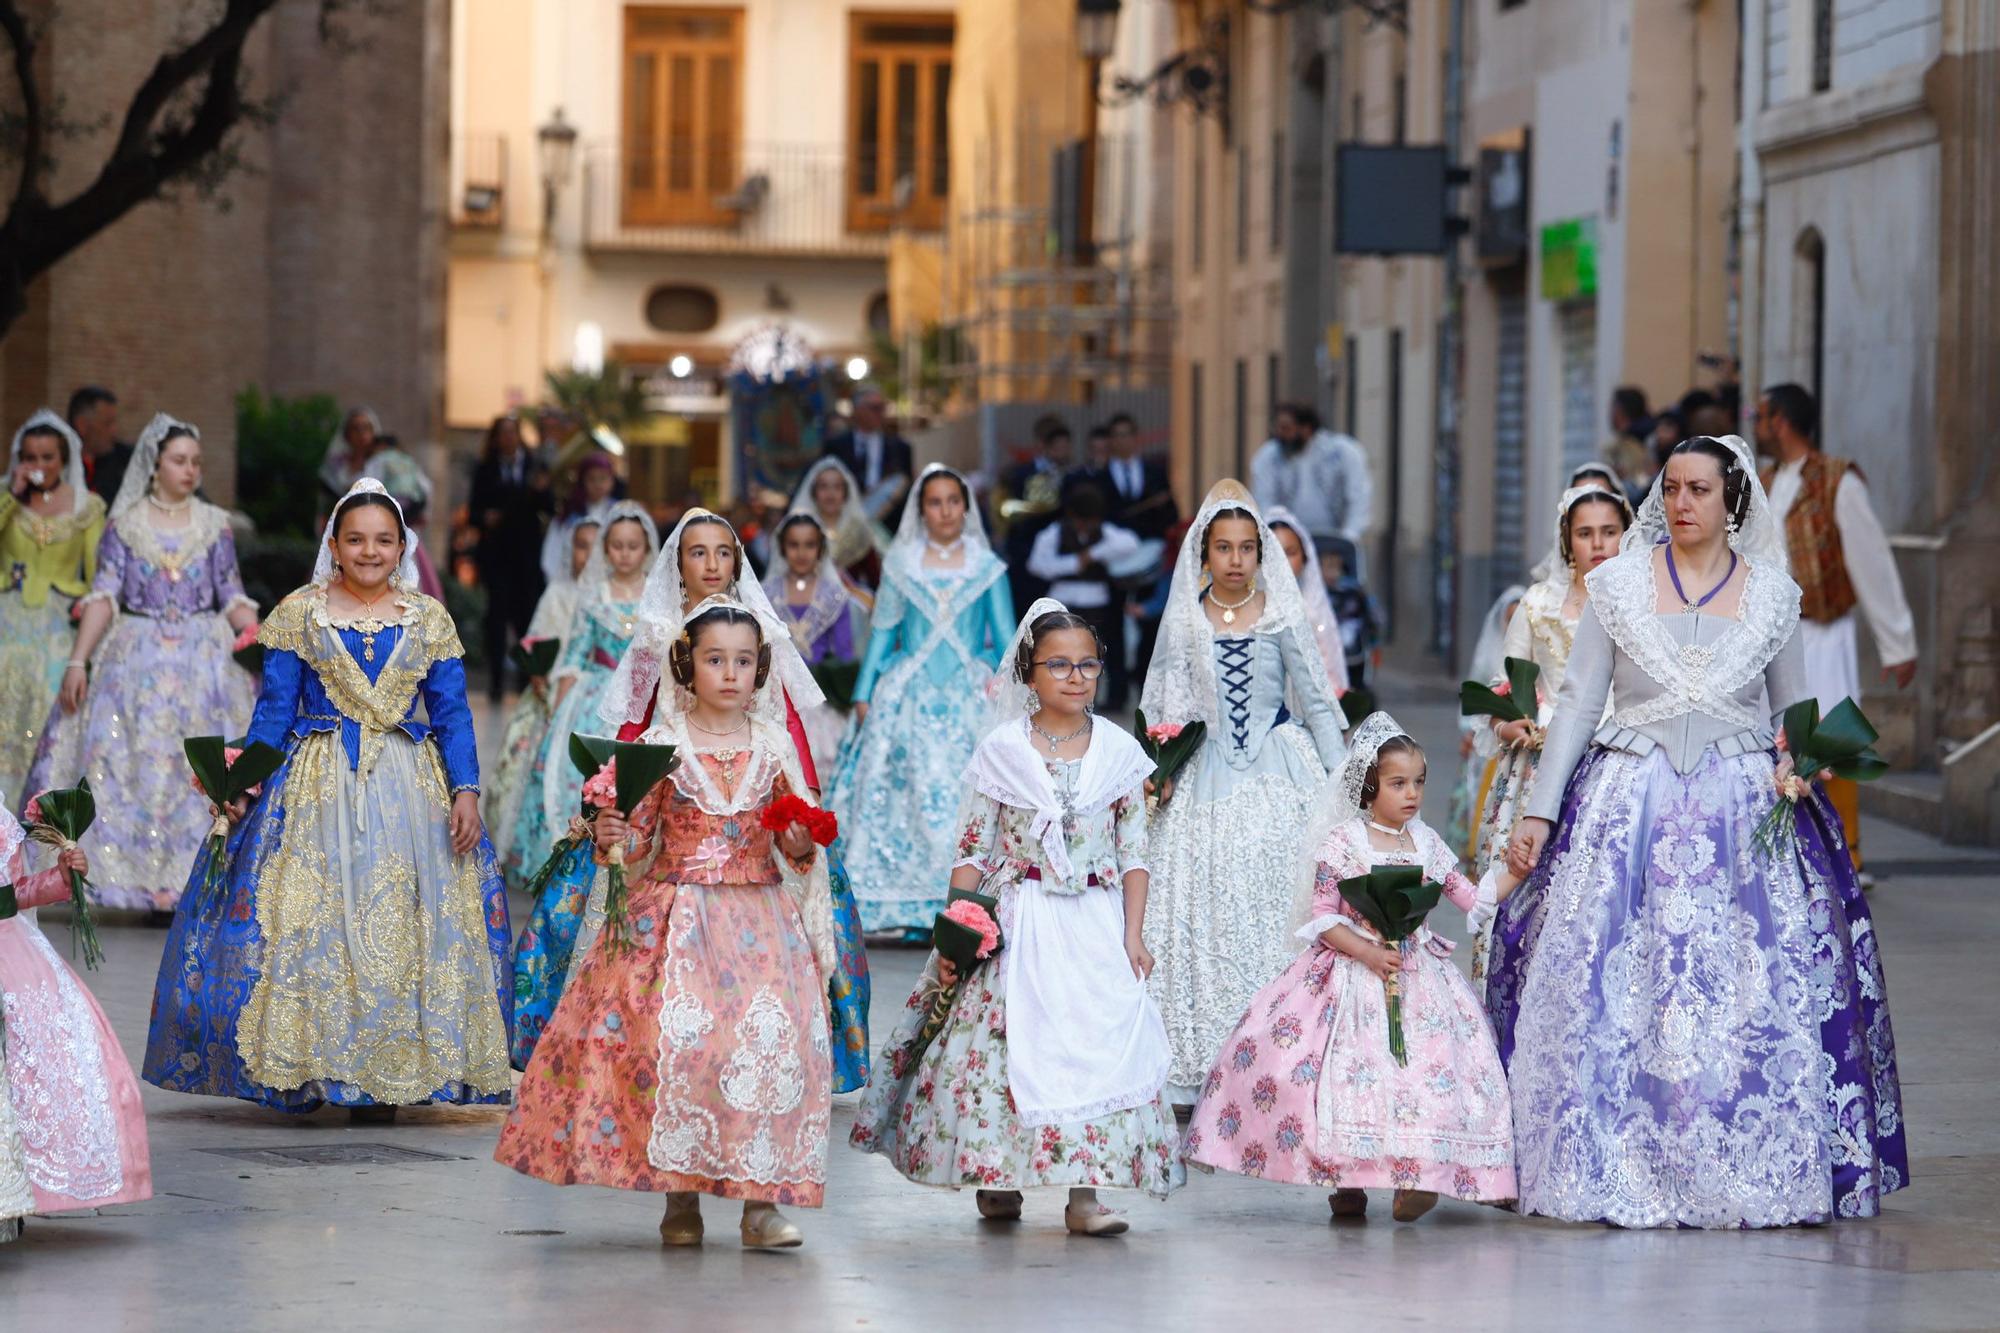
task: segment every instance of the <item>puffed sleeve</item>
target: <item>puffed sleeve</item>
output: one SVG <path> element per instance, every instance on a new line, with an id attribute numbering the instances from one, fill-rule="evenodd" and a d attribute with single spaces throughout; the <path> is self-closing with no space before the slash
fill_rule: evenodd
<path id="1" fill-rule="evenodd" d="M 999 824 L 1002 808 L 996 799 L 972 789 L 961 803 L 952 871 L 967 866 L 975 868 L 984 876 L 994 869 L 998 860 Z"/>
<path id="2" fill-rule="evenodd" d="M 1509 619 L 1503 636 L 1501 673 L 1488 683 L 1497 684 L 1504 679 L 1504 658 L 1530 659 L 1533 654 L 1533 637 L 1524 597 L 1521 603 L 1517 603 L 1513 614 Z"/>
<path id="3" fill-rule="evenodd" d="M 1301 720 L 1312 736 L 1322 764 L 1330 773 L 1338 768 L 1345 760 L 1345 745 L 1342 733 L 1343 719 L 1324 671 L 1316 668 L 1303 649 L 1303 636 L 1311 631 L 1301 623 L 1282 631 L 1276 636 L 1285 674 L 1298 687 L 1290 692 L 1295 697 L 1302 712 Z"/>
<path id="4" fill-rule="evenodd" d="M 1462 910 L 1471 911 L 1478 894 L 1478 887 L 1459 871 L 1457 859 L 1439 836 L 1425 827 L 1424 834 L 1426 845 L 1426 876 L 1442 887 L 1446 898 Z"/>
<path id="5" fill-rule="evenodd" d="M 463 659 L 454 655 L 433 662 L 421 685 L 428 718 L 437 740 L 450 790 L 455 794 L 464 791 L 478 792 L 480 783 L 474 721 L 469 707 Z"/>
<path id="6" fill-rule="evenodd" d="M 240 605 L 247 606 L 254 611 L 256 607 L 254 600 L 248 597 L 244 588 L 233 533 L 226 522 L 218 534 L 210 555 L 210 567 L 217 609 L 226 615 Z M 107 533 L 107 542 L 112 534 Z"/>
<path id="7" fill-rule="evenodd" d="M 301 658 L 293 650 L 273 647 L 266 643 L 263 656 L 260 691 L 247 735 L 250 741 L 261 741 L 280 749 L 284 748 L 297 713 L 306 668 Z"/>
<path id="8" fill-rule="evenodd" d="M 1786 640 L 1765 666 L 1765 680 L 1767 695 L 1775 725 L 1782 726 L 1782 715 L 1788 707 L 1814 695 L 1805 678 L 1802 642 L 1799 627 L 1795 624 Z"/>
<path id="9" fill-rule="evenodd" d="M 871 635 L 858 672 L 853 698 L 856 703 L 870 703 L 874 688 L 902 645 L 908 619 L 912 612 L 896 578 L 891 576 L 882 585 L 877 599 L 875 630 Z"/>
<path id="10" fill-rule="evenodd" d="M 1124 876 L 1136 870 L 1145 871 L 1149 869 L 1147 862 L 1147 838 L 1149 821 L 1143 789 L 1137 789 L 1114 801 L 1111 807 L 1116 866 L 1121 884 Z"/>
<path id="11" fill-rule="evenodd" d="M 1312 918 L 1295 932 L 1297 938 L 1306 941 L 1316 941 L 1319 935 L 1337 925 L 1355 925 L 1354 919 L 1340 895 L 1339 884 L 1341 879 L 1367 872 L 1368 867 L 1354 853 L 1347 826 L 1340 826 L 1328 836 L 1316 855 L 1312 896 Z"/>
<path id="12" fill-rule="evenodd" d="M 1555 822 L 1570 778 L 1601 723 L 1611 686 L 1614 662 L 1614 646 L 1598 615 L 1588 609 L 1580 621 L 1555 709 L 1544 743 L 1524 815 Z"/>
<path id="13" fill-rule="evenodd" d="M 114 610 L 120 609 L 120 597 L 125 569 L 130 558 L 130 552 L 114 524 L 106 527 L 98 543 L 96 571 L 88 594 L 80 600 L 79 606 L 105 600 Z"/>

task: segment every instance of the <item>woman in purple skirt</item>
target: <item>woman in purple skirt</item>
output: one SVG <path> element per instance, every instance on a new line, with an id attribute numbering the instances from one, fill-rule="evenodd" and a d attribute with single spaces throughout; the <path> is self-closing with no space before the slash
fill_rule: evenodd
<path id="1" fill-rule="evenodd" d="M 1507 855 L 1535 911 L 1518 924 L 1510 1064 L 1521 1210 L 1563 1219 L 1635 1226 L 1767 1227 L 1877 1214 L 1882 1196 L 1909 1181 L 1892 1031 L 1876 937 L 1832 807 L 1817 789 L 1796 804 L 1797 843 L 1774 852 L 1756 847 L 1754 833 L 1777 799 L 1781 764 L 1770 719 L 1806 696 L 1797 631 L 1800 597 L 1748 447 L 1735 436 L 1686 440 L 1674 451 L 1616 557 L 1588 576 L 1590 610 L 1579 627 L 1536 779 Z"/>

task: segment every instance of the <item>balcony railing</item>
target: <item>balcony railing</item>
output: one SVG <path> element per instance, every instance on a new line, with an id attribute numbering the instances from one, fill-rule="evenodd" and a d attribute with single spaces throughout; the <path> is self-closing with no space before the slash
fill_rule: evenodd
<path id="1" fill-rule="evenodd" d="M 886 256 L 890 229 L 906 220 L 884 211 L 879 228 L 858 231 L 849 226 L 850 157 L 839 146 L 733 143 L 686 155 L 638 152 L 613 144 L 590 145 L 583 154 L 585 244 L 592 249 L 821 256 Z"/>

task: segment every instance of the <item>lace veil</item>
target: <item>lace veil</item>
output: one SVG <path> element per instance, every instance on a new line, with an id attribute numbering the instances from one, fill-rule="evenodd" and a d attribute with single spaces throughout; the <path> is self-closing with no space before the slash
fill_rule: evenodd
<path id="1" fill-rule="evenodd" d="M 1274 506 L 1265 513 L 1266 521 L 1274 528 L 1282 525 L 1297 538 L 1303 550 L 1306 576 L 1298 582 L 1307 620 L 1333 684 L 1340 690 L 1346 690 L 1349 685 L 1345 645 L 1320 569 L 1316 544 L 1303 523 L 1285 506 Z"/>
<path id="2" fill-rule="evenodd" d="M 334 566 L 334 548 L 335 526 L 341 513 L 341 507 L 350 496 L 363 493 L 382 494 L 394 508 L 405 535 L 404 553 L 390 581 L 402 592 L 415 593 L 419 587 L 417 561 L 418 537 L 405 520 L 401 505 L 377 479 L 364 477 L 356 480 L 330 512 L 318 551 L 313 573 L 313 583 L 322 586 L 330 585 L 336 577 Z"/>
<path id="3" fill-rule="evenodd" d="M 838 458 L 827 456 L 818 460 L 808 469 L 793 496 L 787 515 L 803 513 L 813 517 L 824 529 L 828 527 L 813 498 L 813 486 L 823 472 L 833 471 L 840 475 L 846 486 L 847 498 L 837 522 L 828 531 L 829 552 L 837 565 L 844 567 L 863 559 L 870 550 L 881 550 L 883 538 L 861 501 L 860 486 L 849 468 Z"/>
<path id="4" fill-rule="evenodd" d="M 614 523 L 627 520 L 640 522 L 648 544 L 647 568 L 649 584 L 651 567 L 656 562 L 660 546 L 658 530 L 646 508 L 636 501 L 624 500 L 609 506 L 601 519 L 597 539 L 593 542 L 590 555 L 582 572 L 577 579 L 578 590 L 577 605 L 581 607 L 594 605 L 605 598 L 611 573 L 605 543 Z"/>
<path id="5" fill-rule="evenodd" d="M 5 480 L 10 494 L 15 469 L 19 467 L 23 441 L 30 432 L 52 430 L 66 441 L 67 462 L 64 466 L 63 481 L 72 491 L 72 513 L 81 513 L 87 504 L 90 493 L 86 484 L 82 442 L 72 427 L 59 415 L 46 407 L 34 413 L 14 434 L 10 448 L 8 473 Z"/>
<path id="6" fill-rule="evenodd" d="M 1582 494 L 1594 491 L 1606 493 L 1614 497 L 1625 519 L 1629 531 L 1633 521 L 1633 512 L 1622 486 L 1617 483 L 1615 475 L 1605 464 L 1585 463 L 1572 470 L 1568 486 L 1559 501 L 1556 514 L 1554 539 L 1548 552 L 1529 572 L 1529 584 L 1545 581 L 1562 570 L 1561 543 L 1563 530 L 1570 508 Z"/>
<path id="7" fill-rule="evenodd" d="M 1031 686 L 1018 678 L 1014 667 L 1021 644 L 1028 638 L 1034 622 L 1045 614 L 1068 611 L 1067 606 L 1055 599 L 1043 596 L 1030 605 L 1007 644 L 987 688 L 989 708 L 977 734 L 983 736 L 1009 721 L 1016 721 L 1027 716 Z"/>
<path id="8" fill-rule="evenodd" d="M 784 721 L 786 696 L 800 711 L 824 702 L 824 696 L 786 626 L 755 577 L 748 576 L 741 540 L 725 518 L 699 506 L 687 512 L 660 545 L 638 605 L 639 627 L 625 652 L 600 705 L 600 719 L 614 729 L 643 721 L 657 691 L 663 707 L 678 690 L 659 690 L 670 644 L 679 638 L 689 614 L 679 556 L 684 530 L 696 522 L 716 522 L 728 529 L 737 548 L 736 577 L 723 595 L 739 603 L 757 618 L 773 651 L 773 675 L 783 689 L 760 691 L 753 703 L 753 715 Z"/>
<path id="9" fill-rule="evenodd" d="M 155 415 L 141 433 L 116 496 L 109 510 L 110 517 L 115 520 L 142 503 L 149 494 L 163 444 L 170 434 L 185 433 L 200 441 L 200 433 L 196 427 L 162 412 Z"/>
<path id="10" fill-rule="evenodd" d="M 1360 799 L 1368 771 L 1384 742 L 1408 733 L 1385 711 L 1376 711 L 1363 720 L 1349 736 L 1347 756 L 1340 769 L 1323 788 L 1318 804 L 1308 824 L 1295 870 L 1290 929 L 1301 927 L 1314 918 L 1313 905 L 1319 853 L 1333 832 L 1363 813 Z"/>
<path id="11" fill-rule="evenodd" d="M 1735 468 L 1744 474 L 1750 497 L 1749 515 L 1728 538 L 1729 547 L 1753 567 L 1770 567 L 1782 572 L 1790 570 L 1781 528 L 1762 485 L 1753 451 L 1740 436 L 1707 437 L 1726 448 L 1736 459 Z M 1663 495 L 1666 471 L 1663 467 L 1622 541 L 1620 553 L 1645 552 L 1669 540 L 1669 525 Z"/>
<path id="12" fill-rule="evenodd" d="M 1195 516 L 1178 552 L 1156 647 L 1143 689 L 1142 704 L 1150 724 L 1204 721 L 1212 730 L 1218 725 L 1217 690 L 1212 645 L 1214 634 L 1200 603 L 1210 581 L 1201 559 L 1208 527 L 1221 509 L 1240 508 L 1257 518 L 1261 556 L 1257 585 L 1265 593 L 1265 611 L 1253 628 L 1258 632 L 1298 631 L 1299 646 L 1309 662 L 1311 681 L 1289 683 L 1295 688 L 1327 691 L 1329 708 L 1340 712 L 1310 625 L 1298 583 L 1267 521 L 1242 483 L 1227 478 L 1213 487 Z"/>

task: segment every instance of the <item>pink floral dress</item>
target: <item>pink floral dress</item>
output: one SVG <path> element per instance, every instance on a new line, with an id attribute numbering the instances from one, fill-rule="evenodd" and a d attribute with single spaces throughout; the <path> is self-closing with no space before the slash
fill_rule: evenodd
<path id="1" fill-rule="evenodd" d="M 1392 1188 L 1433 1191 L 1466 1200 L 1495 1201 L 1516 1197 L 1509 1091 L 1483 1007 L 1449 957 L 1450 945 L 1423 929 L 1400 980 L 1408 1065 L 1398 1066 L 1388 1050 L 1386 995 L 1381 980 L 1367 967 L 1315 938 L 1339 923 L 1370 939 L 1376 934 L 1338 894 L 1338 881 L 1389 865 L 1422 864 L 1455 905 L 1470 910 L 1476 892 L 1439 836 L 1419 821 L 1411 825 L 1416 852 L 1381 852 L 1370 847 L 1365 823 L 1358 818 L 1337 828 L 1319 850 L 1309 947 L 1255 998 L 1210 1070 L 1184 1140 L 1183 1154 L 1190 1163 L 1272 1180 L 1329 1188 Z"/>
<path id="2" fill-rule="evenodd" d="M 799 909 L 782 882 L 773 835 L 759 823 L 759 809 L 792 786 L 758 748 L 685 753 L 684 764 L 702 764 L 717 787 L 735 797 L 744 782 L 757 782 L 766 792 L 736 815 L 710 815 L 670 776 L 633 813 L 631 828 L 651 849 L 651 864 L 630 871 L 628 918 L 637 947 L 618 952 L 608 930 L 596 939 L 574 973 L 528 1065 L 496 1150 L 496 1161 L 555 1184 L 585 1183 L 641 1191 L 695 1191 L 732 1198 L 818 1208 L 823 1200 L 832 1076 L 825 986 Z"/>

